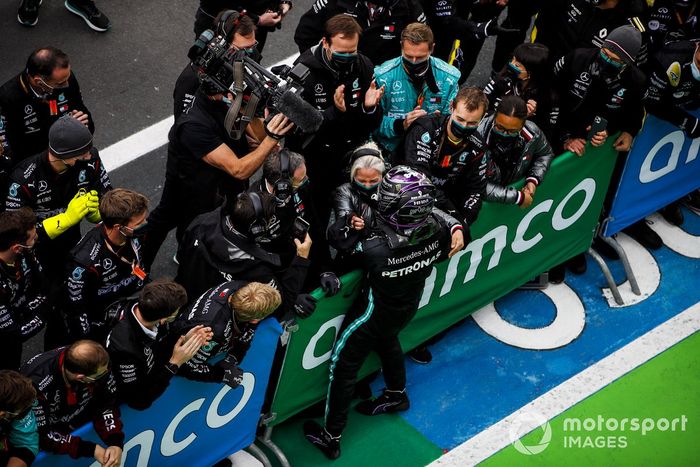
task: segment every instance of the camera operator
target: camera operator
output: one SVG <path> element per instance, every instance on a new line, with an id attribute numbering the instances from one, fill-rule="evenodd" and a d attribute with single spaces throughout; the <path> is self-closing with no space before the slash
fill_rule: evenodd
<path id="1" fill-rule="evenodd" d="M 47 296 L 47 285 L 44 280 L 42 269 L 34 254 L 33 249 L 37 240 L 36 225 L 36 218 L 29 208 L 22 208 L 18 210 L 0 213 L 0 322 L 2 326 L 0 330 L 0 369 L 8 369 L 17 370 L 21 364 L 22 344 L 43 328 L 45 318 L 50 312 L 52 308 Z"/>
<path id="2" fill-rule="evenodd" d="M 209 345 L 200 348 L 198 352 L 180 368 L 180 375 L 193 380 L 208 382 L 222 382 L 234 388 L 241 384 L 243 372 L 239 366 L 251 345 L 258 323 L 280 307 L 281 299 L 280 293 L 272 286 L 260 283 L 234 280 L 225 282 L 201 295 L 187 312 L 181 313 L 173 324 L 173 336 L 189 333 L 197 327 L 205 326 L 211 329 L 212 336 Z M 207 363 L 211 358 L 225 353 L 223 359 L 214 364 Z"/>
<path id="3" fill-rule="evenodd" d="M 258 30 L 258 50 L 262 53 L 268 33 L 281 28 L 281 22 L 291 9 L 293 5 L 291 0 L 200 0 L 200 6 L 196 12 L 194 28 L 196 38 L 205 30 L 212 28 L 216 22 L 216 18 L 222 11 L 230 9 L 246 12 Z"/>
<path id="4" fill-rule="evenodd" d="M 308 259 L 312 242 L 308 233 L 303 242 L 295 238 L 296 255 L 289 264 L 283 265 L 279 255 L 268 251 L 270 236 L 269 228 L 275 217 L 275 205 L 273 197 L 266 193 L 249 192 L 240 194 L 212 212 L 199 216 L 186 231 L 178 252 L 180 263 L 176 280 L 184 286 L 191 301 L 207 290 L 225 281 L 236 280 L 254 281 L 269 284 L 281 291 L 283 304 L 274 316 L 284 320 L 294 312 L 301 317 L 309 316 L 315 309 L 315 300 L 310 295 L 301 293 L 310 263 Z"/>
<path id="5" fill-rule="evenodd" d="M 159 205 L 152 211 L 148 219 L 148 231 L 143 243 L 143 263 L 149 268 L 169 231 L 175 228 L 178 241 L 189 224 L 197 215 L 208 212 L 216 208 L 225 196 L 233 196 L 246 190 L 249 177 L 255 173 L 272 150 L 277 147 L 279 141 L 294 125 L 280 112 L 264 123 L 259 119 L 246 126 L 246 132 L 261 143 L 250 152 L 246 138 L 233 139 L 225 125 L 225 119 L 234 95 L 210 82 L 200 86 L 196 93 L 191 106 L 178 119 L 170 130 L 165 182 Z"/>
<path id="6" fill-rule="evenodd" d="M 79 120 L 69 116 L 65 116 L 53 124 L 49 132 L 49 146 L 47 150 L 22 161 L 12 171 L 5 205 L 7 210 L 14 210 L 24 206 L 31 207 L 40 222 L 37 228 L 39 239 L 37 247 L 37 256 L 49 280 L 54 283 L 60 283 L 69 252 L 81 238 L 80 223 L 83 218 L 95 224 L 100 221 L 98 208 L 99 198 L 112 188 L 111 183 L 96 149 L 92 147 L 93 135 Z"/>
<path id="7" fill-rule="evenodd" d="M 315 209 L 315 202 L 311 196 L 309 179 L 306 173 L 306 166 L 304 156 L 286 149 L 271 153 L 263 165 L 263 175 L 260 181 L 253 186 L 250 190 L 273 195 L 275 203 L 275 214 L 269 226 L 270 242 L 266 244 L 266 250 L 279 254 L 283 265 L 289 265 L 296 255 L 296 247 L 292 239 L 304 240 L 307 230 L 311 237 L 318 240 L 313 242 L 310 252 L 310 269 L 304 289 L 309 290 L 316 288 L 319 284 L 331 296 L 338 292 L 340 285 L 339 279 L 330 269 L 331 260 L 329 248 L 324 231 Z"/>
<path id="8" fill-rule="evenodd" d="M 50 453 L 68 455 L 72 458 L 92 457 L 105 467 L 116 467 L 120 465 L 125 436 L 123 432 L 120 410 L 116 400 L 116 385 L 110 369 L 109 355 L 101 345 L 93 341 L 81 340 L 68 347 L 63 347 L 37 355 L 22 366 L 21 373 L 30 378 L 37 392 L 37 404 L 33 407 L 38 427 L 40 448 Z M 99 437 L 107 447 L 71 434 L 74 430 L 91 421 Z"/>
<path id="9" fill-rule="evenodd" d="M 303 53 L 297 61 L 310 68 L 310 73 L 304 83 L 304 99 L 323 113 L 323 123 L 310 142 L 307 135 L 293 134 L 286 143 L 292 150 L 305 154 L 309 177 L 313 182 L 311 189 L 322 225 L 327 225 L 331 208 L 331 192 L 344 181 L 343 173 L 345 165 L 344 155 L 368 139 L 372 131 L 379 127 L 383 115 L 378 106 L 384 92 L 384 87 L 378 87 L 373 79 L 373 67 L 369 59 L 358 51 L 358 44 L 362 29 L 352 16 L 335 15 L 326 22 L 324 35 L 321 43 Z"/>
<path id="10" fill-rule="evenodd" d="M 148 199 L 139 193 L 129 190 L 118 188 L 107 193 L 100 201 L 100 211 L 102 222 L 87 233 L 71 252 L 71 258 L 66 267 L 64 279 L 66 285 L 65 300 L 63 311 L 68 327 L 68 343 L 83 338 L 90 338 L 102 343 L 109 330 L 106 323 L 107 309 L 111 307 L 118 307 L 122 300 L 140 291 L 149 278 L 141 265 L 139 236 L 143 229 L 147 215 Z M 54 342 L 59 345 L 66 342 Z"/>
<path id="11" fill-rule="evenodd" d="M 449 254 L 451 242 L 450 228 L 432 213 L 435 199 L 433 186 L 429 178 L 419 171 L 402 165 L 390 170 L 384 177 L 378 192 L 377 226 L 372 235 L 361 241 L 362 247 L 358 249 L 366 279 L 361 300 L 346 315 L 331 360 L 329 390 L 326 405 L 325 428 L 310 420 L 304 423 L 305 438 L 332 460 L 340 456 L 340 436 L 345 427 L 358 372 L 371 351 L 375 350 L 380 356 L 386 388 L 379 398 L 360 402 L 355 409 L 366 416 L 408 410 L 409 402 L 406 392 L 406 379 L 404 357 L 398 337 L 399 332 L 408 325 L 416 313 L 425 280 L 432 270 L 432 265 L 456 251 Z"/>
<path id="12" fill-rule="evenodd" d="M 256 27 L 251 18 L 234 10 L 224 10 L 217 17 L 214 30 L 215 36 L 223 36 L 230 44 L 231 49 L 238 51 L 243 51 L 250 57 L 259 61 L 260 55 L 257 48 L 258 44 L 256 37 Z M 174 107 L 175 120 L 191 105 L 196 91 L 200 84 L 198 76 L 194 66 L 191 62 L 183 70 L 177 80 L 173 91 Z"/>
<path id="13" fill-rule="evenodd" d="M 169 280 L 156 280 L 146 285 L 139 295 L 138 301 L 125 311 L 124 316 L 112 329 L 106 341 L 106 346 L 111 358 L 119 399 L 137 410 L 146 410 L 167 388 L 170 381 L 182 365 L 194 356 L 212 337 L 211 328 L 202 326 L 194 326 L 184 335 L 178 335 L 173 347 L 168 344 L 168 339 L 171 335 L 169 325 L 177 318 L 187 301 L 185 289 L 181 285 Z"/>
<path id="14" fill-rule="evenodd" d="M 537 187 L 542 181 L 547 172 L 554 154 L 545 136 L 536 124 L 528 120 L 528 107 L 524 100 L 519 97 L 510 95 L 501 100 L 495 113 L 482 121 L 477 131 L 486 144 L 486 152 L 488 163 L 486 173 L 487 181 L 485 201 L 517 205 L 526 209 L 532 204 Z M 520 191 L 508 186 L 526 176 L 526 184 Z"/>
<path id="15" fill-rule="evenodd" d="M 469 239 L 469 228 L 476 220 L 481 207 L 486 185 L 485 173 L 487 160 L 485 154 L 485 144 L 476 132 L 478 126 L 488 106 L 488 102 L 482 90 L 474 87 L 462 87 L 450 105 L 451 115 L 431 114 L 418 118 L 413 124 L 406 137 L 404 151 L 399 150 L 398 154 L 404 154 L 406 164 L 425 173 L 436 187 L 437 207 L 462 221 L 465 232 L 465 237 Z"/>
<path id="16" fill-rule="evenodd" d="M 394 57 L 400 53 L 400 39 L 402 32 L 407 25 L 414 22 L 426 23 L 426 17 L 420 4 L 417 0 L 376 0 L 372 2 L 367 2 L 355 0 L 316 0 L 312 6 L 300 19 L 295 32 L 294 39 L 301 54 L 317 45 L 324 36 L 328 41 L 328 36 L 325 24 L 331 18 L 338 15 L 356 19 L 361 28 L 358 49 L 360 53 L 370 59 L 372 63 L 378 65 Z"/>
<path id="17" fill-rule="evenodd" d="M 68 56 L 58 48 L 46 47 L 35 50 L 29 57 L 24 71 L 4 84 L 0 88 L 0 108 L 5 119 L 7 140 L 15 164 L 28 157 L 46 150 L 48 144 L 50 127 L 64 115 L 71 115 L 89 128 L 90 133 L 94 133 L 94 123 L 90 112 L 84 104 L 77 79 L 72 72 Z"/>

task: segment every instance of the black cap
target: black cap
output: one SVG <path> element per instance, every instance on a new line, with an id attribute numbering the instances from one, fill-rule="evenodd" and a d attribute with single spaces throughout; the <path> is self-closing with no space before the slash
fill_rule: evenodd
<path id="1" fill-rule="evenodd" d="M 93 135 L 86 126 L 76 119 L 67 115 L 54 122 L 49 131 L 49 149 L 54 156 L 60 159 L 67 159 L 81 155 L 89 151 L 92 147 Z"/>

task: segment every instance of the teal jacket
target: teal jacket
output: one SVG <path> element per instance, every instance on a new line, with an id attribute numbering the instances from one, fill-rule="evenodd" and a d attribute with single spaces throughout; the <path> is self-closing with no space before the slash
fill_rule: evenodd
<path id="1" fill-rule="evenodd" d="M 385 90 L 381 103 L 383 114 L 381 125 L 373 134 L 374 140 L 386 150 L 393 152 L 400 143 L 404 137 L 403 122 L 405 115 L 411 111 L 419 104 L 419 93 L 410 80 L 402 65 L 402 57 L 400 56 L 383 63 L 375 68 L 375 77 L 378 87 L 384 85 Z M 430 113 L 438 110 L 443 114 L 449 114 L 449 105 L 456 95 L 459 89 L 458 81 L 461 75 L 458 69 L 435 57 L 430 57 L 431 69 L 434 79 L 434 83 L 437 87 L 437 93 L 431 90 L 427 79 L 423 84 L 421 108 Z"/>

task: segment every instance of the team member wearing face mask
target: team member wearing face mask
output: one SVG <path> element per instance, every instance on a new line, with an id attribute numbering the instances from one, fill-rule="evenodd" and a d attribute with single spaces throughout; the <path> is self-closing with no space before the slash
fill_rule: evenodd
<path id="1" fill-rule="evenodd" d="M 88 232 L 71 252 L 71 259 L 65 268 L 64 279 L 66 287 L 63 295 L 65 299 L 62 311 L 68 326 L 68 336 L 71 342 L 81 338 L 90 338 L 102 342 L 106 336 L 106 311 L 111 305 L 140 291 L 149 279 L 141 264 L 139 235 L 143 230 L 148 212 L 148 200 L 145 196 L 130 190 L 118 188 L 109 192 L 101 199 L 99 208 L 103 222 Z M 60 340 L 52 344 L 61 344 Z"/>
<path id="2" fill-rule="evenodd" d="M 48 299 L 42 269 L 33 252 L 37 239 L 36 218 L 29 208 L 23 208 L 19 210 L 0 213 L 0 291 L 0 321 L 3 325 L 0 335 L 0 369 L 18 369 L 21 362 L 22 343 L 40 331 L 43 327 L 45 317 L 51 309 Z"/>
<path id="3" fill-rule="evenodd" d="M 486 142 L 486 153 L 488 158 L 486 196 L 487 201 L 516 205 L 527 208 L 532 204 L 537 187 L 544 178 L 554 154 L 545 136 L 535 123 L 527 120 L 528 109 L 524 100 L 516 96 L 508 96 L 502 99 L 495 114 L 484 119 L 479 126 L 478 133 Z M 525 185 L 520 191 L 509 185 L 523 178 L 527 179 Z"/>
<path id="4" fill-rule="evenodd" d="M 83 101 L 78 82 L 72 71 L 68 56 L 60 50 L 53 47 L 46 47 L 35 50 L 28 58 L 25 71 L 6 82 L 0 89 L 0 108 L 6 121 L 6 136 L 15 163 L 47 149 L 49 135 L 49 129 L 62 115 L 72 115 L 94 132 L 94 124 L 90 113 Z"/>
<path id="5" fill-rule="evenodd" d="M 651 72 L 649 76 L 649 84 L 645 97 L 645 105 L 648 112 L 677 126 L 684 131 L 685 135 L 690 138 L 700 138 L 700 119 L 688 111 L 697 111 L 700 106 L 700 38 L 693 41 L 681 41 L 669 43 L 655 55 L 651 61 Z M 683 223 L 683 214 L 676 202 L 661 211 L 665 218 L 674 224 L 679 225 Z M 700 210 L 700 192 L 694 191 L 686 201 L 691 208 Z"/>
<path id="6" fill-rule="evenodd" d="M 330 216 L 332 191 L 344 181 L 344 155 L 368 139 L 372 131 L 380 125 L 382 113 L 377 109 L 385 89 L 374 81 L 372 62 L 357 50 L 362 29 L 354 18 L 344 15 L 336 15 L 326 22 L 324 36 L 320 44 L 304 52 L 297 61 L 310 69 L 309 74 L 304 83 L 303 98 L 323 113 L 323 123 L 315 135 L 298 134 L 286 139 L 287 145 L 291 150 L 305 155 L 309 178 L 313 181 L 311 191 L 317 206 L 321 224 L 326 225 Z"/>
<path id="7" fill-rule="evenodd" d="M 27 205 L 33 210 L 39 221 L 37 229 L 40 240 L 37 249 L 37 256 L 45 270 L 47 276 L 52 283 L 60 283 L 68 253 L 81 238 L 79 223 L 84 218 L 94 223 L 101 221 L 98 209 L 99 198 L 111 188 L 111 183 L 96 149 L 92 147 L 92 133 L 74 117 L 66 116 L 54 123 L 49 132 L 49 149 L 24 160 L 15 167 L 10 177 L 5 206 L 7 210 L 15 210 Z"/>
<path id="8" fill-rule="evenodd" d="M 42 353 L 34 357 L 24 364 L 20 372 L 31 379 L 37 394 L 37 402 L 32 409 L 35 413 L 41 450 L 56 454 L 68 455 L 73 458 L 94 457 L 103 467 L 116 467 L 120 465 L 125 435 L 122 430 L 123 426 L 116 398 L 116 382 L 110 370 L 110 360 L 107 351 L 99 344 L 93 341 L 83 340 L 71 345 Z M 98 436 L 106 447 L 70 433 L 90 421 Z"/>
<path id="9" fill-rule="evenodd" d="M 403 151 L 398 151 L 399 155 L 404 155 L 406 164 L 427 174 L 436 188 L 437 207 L 460 220 L 465 228 L 465 238 L 469 238 L 469 228 L 476 220 L 481 206 L 486 184 L 485 172 L 486 168 L 485 144 L 476 131 L 489 103 L 482 90 L 474 87 L 465 87 L 458 92 L 450 107 L 451 115 L 431 114 L 418 118 L 409 131 L 406 137 Z"/>
<path id="10" fill-rule="evenodd" d="M 601 48 L 577 49 L 558 61 L 554 71 L 559 103 L 558 140 L 553 141 L 557 153 L 562 149 L 571 151 L 580 156 L 585 153 L 586 137 L 595 117 L 601 117 L 607 120 L 607 128 L 593 136 L 590 143 L 595 146 L 601 146 L 609 135 L 621 132 L 613 144 L 617 151 L 629 151 L 633 137 L 641 128 L 644 112 L 642 101 L 646 81 L 644 75 L 635 65 L 635 59 L 641 47 L 642 37 L 638 30 L 630 26 L 622 26 L 612 31 Z"/>
<path id="11" fill-rule="evenodd" d="M 435 112 L 448 114 L 450 104 L 456 95 L 459 88 L 458 84 L 460 73 L 456 68 L 439 59 L 432 56 L 434 45 L 433 33 L 427 25 L 419 23 L 411 23 L 401 34 L 401 56 L 390 60 L 375 68 L 376 81 L 386 89 L 381 102 L 383 115 L 381 125 L 374 133 L 374 138 L 385 151 L 393 152 L 401 142 L 407 129 L 418 117 Z"/>

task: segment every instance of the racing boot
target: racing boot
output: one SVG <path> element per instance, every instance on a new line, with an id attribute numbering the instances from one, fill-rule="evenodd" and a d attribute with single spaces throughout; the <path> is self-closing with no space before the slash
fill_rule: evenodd
<path id="1" fill-rule="evenodd" d="M 362 401 L 355 406 L 355 410 L 362 414 L 371 416 L 407 410 L 410 406 L 410 402 L 406 394 L 406 390 L 397 391 L 385 389 L 382 395 L 372 400 Z"/>
<path id="2" fill-rule="evenodd" d="M 679 226 L 683 224 L 684 218 L 683 214 L 680 207 L 680 201 L 675 201 L 664 207 L 659 212 L 671 225 Z"/>
<path id="3" fill-rule="evenodd" d="M 645 218 L 635 223 L 624 229 L 624 231 L 644 247 L 651 250 L 658 250 L 663 246 L 663 242 L 659 236 L 647 224 Z"/>
<path id="4" fill-rule="evenodd" d="M 108 17 L 105 15 L 97 8 L 92 0 L 65 0 L 64 5 L 67 10 L 81 17 L 91 29 L 100 32 L 105 32 L 111 27 L 111 23 Z"/>
<path id="5" fill-rule="evenodd" d="M 316 422 L 308 419 L 303 426 L 304 435 L 307 440 L 327 456 L 328 459 L 335 460 L 340 456 L 340 436 L 334 437 L 323 427 Z"/>

